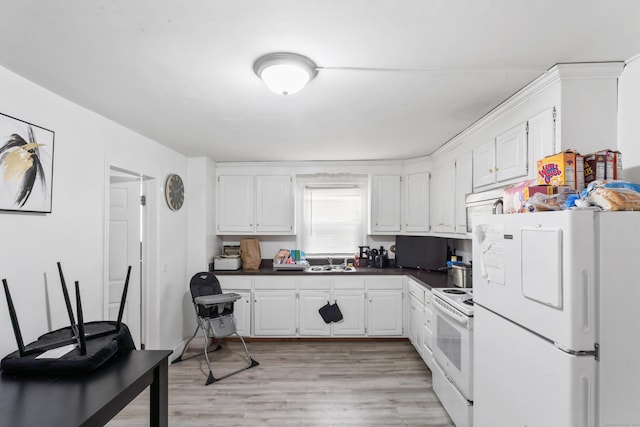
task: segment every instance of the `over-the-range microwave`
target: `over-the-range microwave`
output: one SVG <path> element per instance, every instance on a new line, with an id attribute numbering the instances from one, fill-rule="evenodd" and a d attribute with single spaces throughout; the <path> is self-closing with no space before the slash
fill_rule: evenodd
<path id="1" fill-rule="evenodd" d="M 473 222 L 474 216 L 480 215 L 503 214 L 503 188 L 499 188 L 482 192 L 467 194 L 466 200 L 467 232 L 472 232 Z"/>

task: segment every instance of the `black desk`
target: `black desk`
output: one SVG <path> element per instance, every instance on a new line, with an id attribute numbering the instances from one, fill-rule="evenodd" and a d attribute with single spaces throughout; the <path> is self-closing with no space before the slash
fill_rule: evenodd
<path id="1" fill-rule="evenodd" d="M 81 376 L 36 376 L 12 375 L 4 373 L 0 376 L 0 426 L 97 426 L 105 424 L 146 388 L 150 384 L 150 426 L 168 426 L 168 357 L 172 351 L 162 350 L 149 351 L 134 351 L 110 361 L 90 374 Z"/>

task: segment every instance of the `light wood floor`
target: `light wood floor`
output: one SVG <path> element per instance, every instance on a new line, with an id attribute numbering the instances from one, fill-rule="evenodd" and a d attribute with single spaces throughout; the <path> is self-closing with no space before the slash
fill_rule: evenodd
<path id="1" fill-rule="evenodd" d="M 454 426 L 432 390 L 431 373 L 408 341 L 294 341 L 282 342 L 260 341 L 248 343 L 251 354 L 260 365 L 205 387 L 207 367 L 203 356 L 169 366 L 169 426 L 176 426 L 369 426 Z M 112 420 L 107 426 L 148 426 L 148 389 Z M 225 349 L 210 354 L 214 376 L 219 376 L 241 366 L 243 362 L 239 355 L 243 353 L 240 342 L 224 343 Z"/>

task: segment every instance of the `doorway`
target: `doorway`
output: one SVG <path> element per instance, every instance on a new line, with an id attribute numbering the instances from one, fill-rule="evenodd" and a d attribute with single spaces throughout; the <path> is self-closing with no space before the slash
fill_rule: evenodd
<path id="1" fill-rule="evenodd" d="M 107 279 L 105 285 L 106 316 L 110 320 L 117 320 L 118 313 L 129 265 L 131 269 L 125 307 L 122 320 L 128 327 L 137 349 L 144 349 L 146 341 L 144 324 L 146 303 L 144 280 L 145 224 L 146 218 L 144 177 L 138 174 L 112 167 L 109 170 L 109 178 L 107 235 L 108 243 Z"/>

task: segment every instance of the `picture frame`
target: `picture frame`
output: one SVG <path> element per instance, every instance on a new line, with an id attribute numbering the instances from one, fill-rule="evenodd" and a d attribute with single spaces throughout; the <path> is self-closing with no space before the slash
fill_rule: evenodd
<path id="1" fill-rule="evenodd" d="M 53 166 L 55 135 L 54 131 L 42 127 L 8 115 L 0 113 L 0 211 L 52 213 Z"/>

